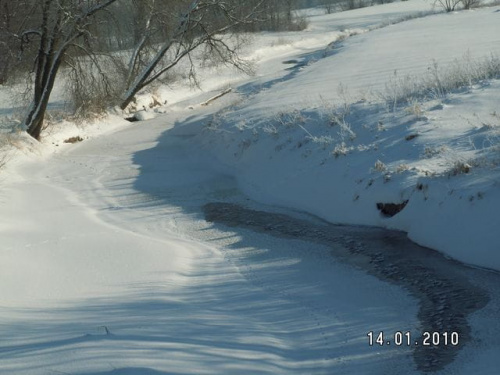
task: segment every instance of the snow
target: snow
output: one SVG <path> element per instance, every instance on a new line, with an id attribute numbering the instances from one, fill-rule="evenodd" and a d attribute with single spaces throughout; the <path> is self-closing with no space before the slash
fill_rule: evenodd
<path id="1" fill-rule="evenodd" d="M 442 98 L 415 101 L 414 105 L 391 112 L 376 94 L 397 74 L 422 76 L 435 59 L 442 67 L 469 52 L 473 58 L 499 52 L 498 7 L 429 16 L 378 28 L 411 14 L 430 10 L 428 1 L 406 1 L 329 15 L 312 15 L 309 29 L 301 33 L 258 34 L 245 52 L 256 64 L 256 76 L 248 77 L 214 66 L 200 70 L 201 93 L 183 81 L 157 89 L 156 96 L 168 104 L 151 110 L 149 94 L 138 99 L 140 123 L 128 123 L 118 111 L 91 123 L 56 122 L 40 144 L 19 133 L 4 137 L 9 161 L 0 172 L 0 229 L 2 236 L 0 251 L 0 373 L 17 375 L 46 373 L 97 374 L 333 374 L 418 374 L 409 350 L 368 347 L 366 332 L 419 330 L 417 300 L 396 285 L 389 284 L 334 259 L 329 248 L 303 241 L 273 237 L 238 228 L 223 228 L 205 221 L 199 207 L 208 202 L 229 201 L 293 212 L 299 210 L 336 223 L 376 226 L 404 230 L 412 240 L 472 265 L 500 270 L 500 230 L 496 207 L 500 207 L 498 153 L 500 80 L 483 81 Z M 495 373 L 498 366 L 498 291 L 490 303 L 471 317 L 472 330 L 480 339 L 468 344 L 451 365 L 437 374 Z M 408 200 L 407 206 L 393 218 L 383 217 L 375 206 L 377 202 L 398 203 Z M 11 96 L 0 89 L 0 115 L 12 116 Z M 230 87 L 233 91 L 204 107 L 200 104 Z M 471 164 L 469 173 L 452 173 L 461 162 Z M 488 275 L 482 274 L 477 283 L 495 289 Z M 79 135 L 84 141 L 72 145 L 63 141 Z M 60 91 L 52 104 L 57 107 L 63 97 Z M 374 167 L 379 159 L 385 167 Z"/>
<path id="2" fill-rule="evenodd" d="M 149 120 L 155 118 L 155 116 L 154 112 L 143 110 L 141 111 L 139 111 L 134 114 L 134 118 L 139 121 L 144 121 Z"/>
<path id="3" fill-rule="evenodd" d="M 39 374 L 39 370 L 83 374 L 214 373 L 331 373 L 334 369 L 355 368 L 358 373 L 385 372 L 390 369 L 390 359 L 402 357 L 395 370 L 413 366 L 408 352 L 400 353 L 394 350 L 374 351 L 364 342 L 365 330 L 415 326 L 415 302 L 396 286 L 389 286 L 362 272 L 331 262 L 326 248 L 312 258 L 304 257 L 311 244 L 265 239 L 238 231 L 232 234 L 213 229 L 190 212 L 199 200 L 210 200 L 210 195 L 233 189 L 230 180 L 226 181 L 173 140 L 159 149 L 154 148 L 167 123 L 190 116 L 190 109 L 148 122 L 146 133 L 142 124 L 74 145 L 45 160 L 43 169 L 37 157 L 16 167 L 17 181 L 12 181 L 3 193 L 3 210 L 10 220 L 2 225 L 1 324 L 0 366 L 4 374 Z M 151 194 L 155 192 L 174 198 L 172 204 L 158 202 Z M 255 252 L 251 265 L 240 266 L 249 252 Z M 355 291 L 361 296 L 356 301 L 347 297 Z M 237 245 L 243 239 L 249 241 L 244 247 Z M 220 250 L 234 245 L 234 251 Z"/>
<path id="4" fill-rule="evenodd" d="M 434 15 L 389 26 L 348 38 L 326 55 L 324 49 L 307 54 L 306 65 L 285 73 L 281 78 L 260 82 L 261 89 L 248 95 L 247 84 L 237 89 L 246 99 L 216 116 L 211 125 L 212 131 L 200 133 L 197 143 L 216 157 L 221 169 L 235 176 L 244 192 L 259 202 L 304 210 L 332 222 L 382 226 L 406 231 L 411 239 L 467 263 L 500 271 L 498 216 L 488 208 L 499 205 L 498 184 L 498 141 L 500 121 L 497 114 L 500 85 L 497 80 L 481 84 L 437 100 L 416 102 L 414 110 L 410 106 L 394 113 L 376 101 L 396 72 L 402 77 L 409 73 L 416 77 L 423 76 L 435 60 L 439 66 L 448 67 L 451 61 L 477 58 L 500 53 L 497 8 L 486 8 L 473 11 Z M 408 207 L 399 215 L 392 218 L 383 217 L 376 208 L 377 203 L 400 203 L 409 199 Z M 475 164 L 470 174 L 453 176 L 454 165 L 467 162 Z M 347 111 L 346 125 L 331 125 L 333 115 L 340 115 Z M 387 165 L 387 170 L 378 173 L 373 169 L 378 159 Z M 186 125 L 191 131 L 207 124 L 194 121 Z M 415 139 L 406 141 L 406 136 L 419 135 Z M 422 193 L 417 188 L 420 184 L 426 188 Z M 434 43 L 427 42 L 435 34 Z"/>

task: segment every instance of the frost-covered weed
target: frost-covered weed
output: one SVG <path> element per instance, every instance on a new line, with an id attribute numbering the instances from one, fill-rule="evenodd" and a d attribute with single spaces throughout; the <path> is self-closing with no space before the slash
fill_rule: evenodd
<path id="1" fill-rule="evenodd" d="M 443 145 L 439 147 L 429 147 L 431 146 L 425 147 L 422 157 L 423 156 L 425 158 L 431 158 L 440 154 L 447 151 L 449 149 L 444 145 Z"/>
<path id="2" fill-rule="evenodd" d="M 341 101 L 335 102 L 329 101 L 320 96 L 321 106 L 321 110 L 326 117 L 328 118 L 330 125 L 339 125 L 345 122 L 347 116 L 351 113 L 351 109 L 353 101 L 346 86 L 339 84 L 337 91 L 338 96 Z"/>
<path id="3" fill-rule="evenodd" d="M 332 153 L 337 159 L 340 156 L 346 156 L 352 148 L 347 147 L 345 143 L 346 142 L 341 142 L 340 144 L 336 145 Z"/>
<path id="4" fill-rule="evenodd" d="M 500 129 L 500 115 L 495 111 L 489 114 L 491 115 L 485 119 L 486 118 L 481 118 L 478 114 L 474 113 L 473 115 L 475 119 L 477 122 L 479 128 L 489 130 Z M 472 123 L 469 119 L 468 121 L 470 125 Z"/>
<path id="5" fill-rule="evenodd" d="M 482 59 L 474 59 L 468 52 L 461 60 L 457 59 L 442 68 L 435 60 L 428 68 L 427 73 L 423 76 L 417 76 L 409 75 L 401 76 L 395 71 L 392 79 L 385 85 L 385 89 L 377 95 L 387 104 L 392 111 L 396 111 L 399 105 L 415 103 L 416 100 L 427 100 L 431 99 L 442 98 L 455 90 L 466 87 L 470 87 L 485 80 L 499 78 L 500 76 L 500 57 L 496 55 L 491 55 Z"/>
<path id="6" fill-rule="evenodd" d="M 454 176 L 462 174 L 466 174 L 470 172 L 472 168 L 471 164 L 461 160 L 456 160 L 453 164 L 449 171 L 448 170 L 448 175 Z"/>
<path id="7" fill-rule="evenodd" d="M 324 135 L 320 136 L 308 136 L 308 140 L 309 139 L 314 143 L 319 145 L 324 149 L 328 146 L 332 144 L 336 140 L 332 137 L 327 135 Z"/>
<path id="8" fill-rule="evenodd" d="M 340 138 L 343 140 L 348 140 L 352 141 L 356 138 L 356 134 L 352 129 L 350 124 L 345 121 L 339 124 L 340 128 L 338 133 L 339 133 Z"/>
<path id="9" fill-rule="evenodd" d="M 285 112 L 281 112 L 277 115 L 275 119 L 277 123 L 284 127 L 290 128 L 291 127 L 303 124 L 306 122 L 306 117 L 298 110 L 291 110 L 293 111 Z"/>
<path id="10" fill-rule="evenodd" d="M 465 155 L 462 153 L 457 152 L 457 150 L 452 149 L 448 149 L 443 153 L 442 157 L 445 161 L 448 166 L 444 173 L 450 177 L 470 173 L 474 169 L 482 167 L 488 168 L 494 165 L 494 162 L 491 157 L 484 156 L 480 157 L 475 154 L 469 155 Z"/>
<path id="11" fill-rule="evenodd" d="M 279 134 L 278 128 L 275 126 L 271 124 L 268 124 L 262 128 L 263 132 L 274 136 L 278 136 Z"/>
<path id="12" fill-rule="evenodd" d="M 328 125 L 335 127 L 339 126 L 338 134 L 343 141 L 348 140 L 352 141 L 357 137 L 351 126 L 347 120 L 347 116 L 351 113 L 351 109 L 354 102 L 347 89 L 343 84 L 339 84 L 337 91 L 340 101 L 336 103 L 324 99 L 320 95 L 321 103 L 321 112 L 327 119 Z"/>
<path id="13" fill-rule="evenodd" d="M 373 169 L 372 167 L 372 171 L 383 172 L 387 170 L 387 166 L 382 162 L 379 160 L 378 159 L 375 163 Z"/>
<path id="14" fill-rule="evenodd" d="M 408 75 L 401 77 L 395 69 L 392 79 L 387 82 L 383 91 L 379 93 L 379 97 L 384 101 L 394 113 L 400 103 L 413 101 L 419 96 L 416 94 L 422 90 L 418 81 L 415 77 Z"/>
<path id="15" fill-rule="evenodd" d="M 421 120 L 420 119 L 424 118 L 424 111 L 420 102 L 414 99 L 408 101 L 408 107 L 404 110 L 409 114 L 414 115 L 417 119 Z"/>
<path id="16" fill-rule="evenodd" d="M 407 164 L 401 163 L 403 164 L 400 164 L 396 167 L 395 172 L 396 173 L 402 173 L 408 170 L 409 170 L 409 166 Z"/>

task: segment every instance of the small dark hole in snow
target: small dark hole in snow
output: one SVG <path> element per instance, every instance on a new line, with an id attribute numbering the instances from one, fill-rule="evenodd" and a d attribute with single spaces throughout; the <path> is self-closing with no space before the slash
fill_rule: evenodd
<path id="1" fill-rule="evenodd" d="M 135 122 L 140 121 L 134 116 L 130 117 L 128 117 L 124 119 L 128 121 L 131 122 Z"/>
<path id="2" fill-rule="evenodd" d="M 393 217 L 404 209 L 408 202 L 408 200 L 406 200 L 401 203 L 377 203 L 377 209 L 381 211 L 382 214 L 386 217 Z"/>

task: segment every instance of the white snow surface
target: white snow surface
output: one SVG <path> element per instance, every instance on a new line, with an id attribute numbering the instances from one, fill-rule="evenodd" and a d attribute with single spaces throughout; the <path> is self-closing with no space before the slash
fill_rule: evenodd
<path id="1" fill-rule="evenodd" d="M 425 17 L 377 29 L 382 24 L 431 8 L 427 1 L 408 1 L 329 15 L 314 15 L 306 32 L 257 35 L 247 54 L 256 62 L 257 76 L 249 78 L 226 70 L 206 68 L 202 94 L 182 83 L 158 91 L 168 104 L 134 125 L 113 114 L 91 126 L 61 122 L 38 144 L 21 135 L 8 136 L 7 166 L 0 171 L 0 328 L 0 374 L 145 375 L 190 374 L 417 374 L 409 351 L 367 346 L 367 331 L 394 331 L 417 329 L 417 302 L 400 289 L 332 260 L 326 249 L 297 241 L 269 238 L 242 230 L 220 231 L 204 221 L 196 210 L 200 203 L 246 195 L 258 202 L 305 211 L 332 222 L 403 229 L 415 241 L 470 264 L 500 270 L 500 201 L 498 155 L 500 81 L 483 82 L 440 99 L 421 102 L 412 110 L 390 111 L 374 99 L 395 72 L 423 74 L 434 58 L 441 66 L 468 53 L 477 58 L 500 52 L 499 7 Z M 490 337 L 490 341 L 465 349 L 442 374 L 494 374 L 498 366 L 498 338 Z M 487 338 L 486 320 L 495 322 L 495 304 L 474 317 L 473 328 Z M 376 208 L 376 202 L 405 202 L 409 204 L 393 218 L 384 218 Z M 347 127 L 330 125 L 332 114 L 347 101 L 352 97 Z M 230 85 L 235 91 L 205 108 L 198 105 Z M 471 164 L 469 173 L 450 174 L 457 162 Z M 2 92 L 0 114 L 11 114 L 12 106 L 6 105 L 7 96 Z M 80 134 L 85 141 L 67 145 L 64 140 Z M 349 36 L 340 44 L 329 45 L 341 36 Z M 375 170 L 378 159 L 386 166 Z"/>
<path id="2" fill-rule="evenodd" d="M 467 12 L 433 15 L 400 23 L 350 37 L 338 45 L 302 54 L 295 62 L 306 64 L 284 71 L 280 77 L 265 78 L 238 88 L 242 99 L 209 120 L 194 121 L 186 126 L 191 130 L 204 126 L 206 130 L 197 139 L 200 145 L 214 156 L 228 173 L 235 175 L 246 194 L 261 202 L 304 210 L 334 223 L 373 225 L 404 230 L 415 241 L 467 263 L 500 270 L 500 222 L 497 211 L 490 208 L 500 206 L 499 171 L 499 148 L 500 122 L 499 109 L 500 83 L 497 79 L 481 83 L 438 99 L 417 101 L 394 112 L 376 100 L 386 93 L 396 71 L 399 77 L 424 77 L 435 62 L 444 69 L 457 62 L 480 60 L 489 55 L 500 55 L 500 30 L 498 6 Z M 408 200 L 408 206 L 399 214 L 391 218 L 381 216 L 376 203 L 401 203 Z M 346 112 L 345 124 L 335 125 L 332 118 Z M 456 173 L 456 165 L 471 165 L 469 173 Z M 375 170 L 376 161 L 381 161 L 383 170 Z"/>
<path id="3" fill-rule="evenodd" d="M 2 191 L 2 240 L 0 290 L 2 297 L 0 308 L 0 367 L 2 374 L 70 373 L 75 374 L 288 374 L 345 372 L 398 374 L 414 367 L 410 351 L 372 349 L 366 342 L 366 331 L 407 327 L 416 330 L 416 302 L 396 286 L 388 285 L 362 272 L 334 262 L 326 248 L 317 247 L 312 253 L 310 244 L 256 236 L 244 231 L 220 232 L 200 218 L 193 209 L 202 202 L 239 193 L 232 179 L 218 173 L 177 136 L 159 142 L 165 129 L 189 117 L 192 110 L 181 111 L 74 145 L 59 145 L 60 151 L 54 155 L 16 156 L 16 162 L 5 173 L 7 183 Z"/>

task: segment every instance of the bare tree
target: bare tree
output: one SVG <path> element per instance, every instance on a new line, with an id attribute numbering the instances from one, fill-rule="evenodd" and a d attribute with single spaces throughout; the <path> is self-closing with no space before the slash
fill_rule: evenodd
<path id="1" fill-rule="evenodd" d="M 0 11 L 0 26 L 15 23 L 18 30 L 9 30 L 10 35 L 14 35 L 19 43 L 19 63 L 32 81 L 32 100 L 23 123 L 30 135 L 39 140 L 50 97 L 57 79 L 63 71 L 76 112 L 81 113 L 91 108 L 101 110 L 108 104 L 118 103 L 124 110 L 140 91 L 166 76 L 183 61 L 187 62 L 187 72 L 191 78 L 195 76 L 195 61 L 209 61 L 234 66 L 246 72 L 250 72 L 250 64 L 239 57 L 239 32 L 255 30 L 253 26 L 267 23 L 273 27 L 280 27 L 294 21 L 296 0 L 250 0 L 243 2 L 236 0 L 20 0 L 16 4 L 24 3 L 21 19 L 11 22 L 14 13 L 10 7 L 6 22 L 1 23 L 2 16 Z M 0 6 L 11 7 L 9 0 L 0 0 Z"/>
<path id="2" fill-rule="evenodd" d="M 481 0 L 461 0 L 462 6 L 463 4 L 464 9 L 470 9 L 477 6 L 481 3 Z"/>
<path id="3" fill-rule="evenodd" d="M 11 26 L 12 12 L 9 6 L 9 2 L 2 0 L 0 2 L 0 84 L 3 84 L 6 80 L 7 76 L 7 72 L 9 68 L 11 60 L 11 52 L 9 44 L 9 30 Z"/>
<path id="4" fill-rule="evenodd" d="M 27 0 L 12 1 L 8 0 L 0 0 L 0 84 L 5 83 L 9 77 L 9 73 L 13 65 L 15 58 L 16 40 L 15 36 L 21 26 L 22 27 L 26 18 L 25 14 L 31 8 Z"/>
<path id="5" fill-rule="evenodd" d="M 196 50 L 204 49 L 207 55 L 215 57 L 223 63 L 232 65 L 246 71 L 249 65 L 239 58 L 237 49 L 231 41 L 230 36 L 233 30 L 239 25 L 257 22 L 265 0 L 256 1 L 252 7 L 241 13 L 241 3 L 235 0 L 231 1 L 211 0 L 193 0 L 184 9 L 180 17 L 172 17 L 172 13 L 166 14 L 160 11 L 161 0 L 149 0 L 147 4 L 146 17 L 144 18 L 141 36 L 134 47 L 128 63 L 124 89 L 121 99 L 120 107 L 124 109 L 133 101 L 137 93 L 163 76 L 184 60 L 190 61 L 191 73 L 195 70 L 192 60 L 192 53 Z M 161 39 L 156 38 L 160 29 L 167 32 L 166 36 L 162 35 Z M 183 7 L 182 3 L 177 5 Z"/>
<path id="6" fill-rule="evenodd" d="M 323 3 L 323 8 L 327 14 L 329 14 L 333 13 L 333 12 L 335 8 L 334 4 L 330 3 L 325 3 L 324 5 Z"/>
<path id="7" fill-rule="evenodd" d="M 58 74 L 62 64 L 66 61 L 70 49 L 77 49 L 84 54 L 89 54 L 86 41 L 92 37 L 89 30 L 96 14 L 102 11 L 117 0 L 96 0 L 84 1 L 62 0 L 44 0 L 39 2 L 35 1 L 36 9 L 33 22 L 27 23 L 27 27 L 18 35 L 21 42 L 21 51 L 34 45 L 34 70 L 33 99 L 24 121 L 28 134 L 39 140 L 49 100 Z"/>
<path id="8" fill-rule="evenodd" d="M 461 3 L 462 0 L 435 0 L 435 4 L 436 4 L 442 8 L 447 12 L 451 12 L 455 10 L 457 6 Z"/>

